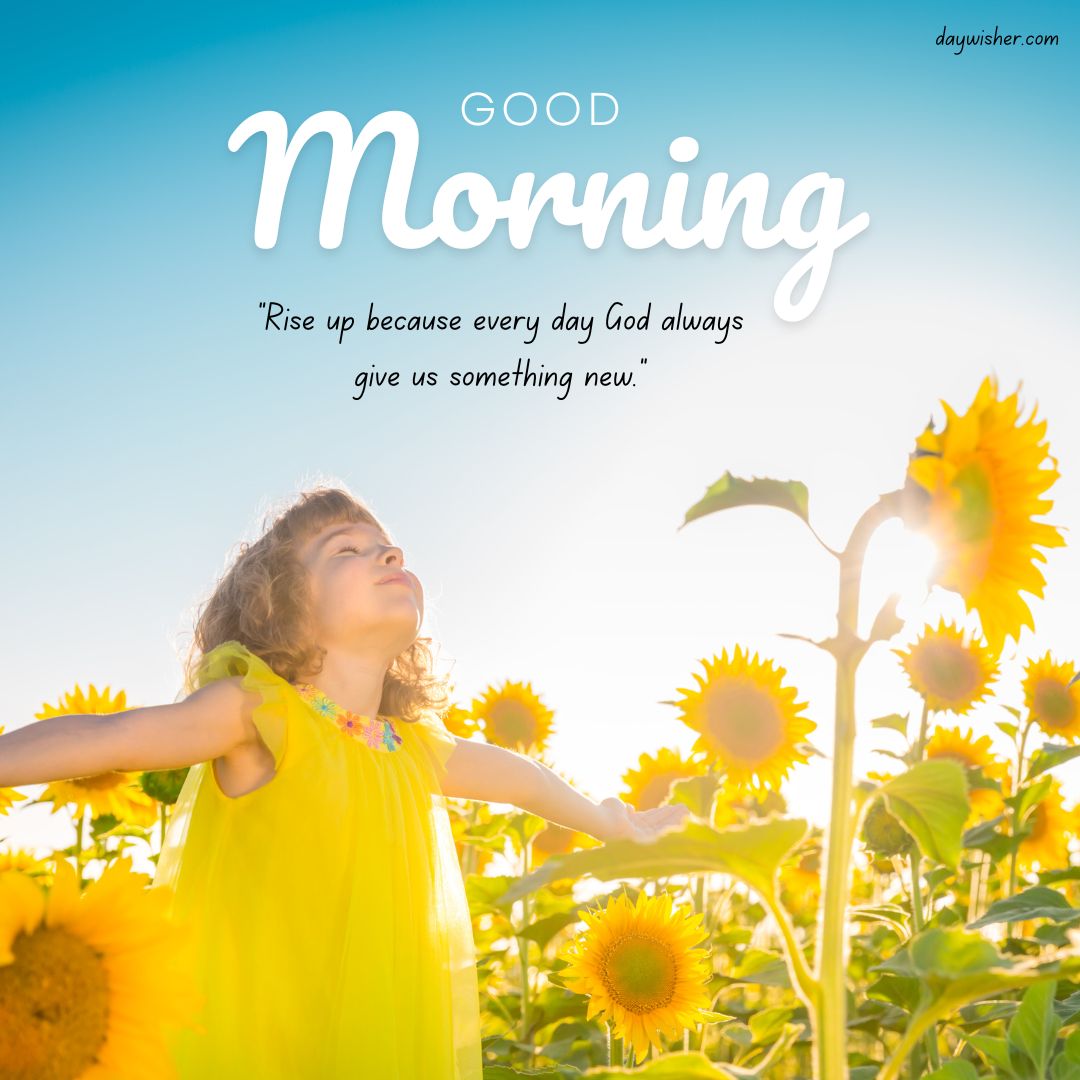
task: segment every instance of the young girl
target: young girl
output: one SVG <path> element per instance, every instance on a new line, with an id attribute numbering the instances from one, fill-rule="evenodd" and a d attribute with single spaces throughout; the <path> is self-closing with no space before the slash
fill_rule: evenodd
<path id="1" fill-rule="evenodd" d="M 191 925 L 204 1006 L 197 1027 L 175 1034 L 170 1049 L 179 1076 L 298 1080 L 346 1077 L 379 1080 L 481 1080 L 482 1070 L 478 988 L 470 916 L 444 796 L 508 803 L 604 841 L 625 837 L 647 842 L 682 821 L 686 807 L 667 807 L 639 813 L 615 797 L 594 803 L 540 763 L 509 750 L 452 736 L 439 718 L 448 706 L 446 683 L 434 674 L 428 638 L 418 637 L 424 610 L 422 585 L 375 516 L 344 489 L 320 487 L 302 494 L 254 544 L 246 544 L 201 610 L 185 674 L 184 700 L 92 718 L 60 715 L 0 736 L 0 788 L 116 770 L 154 770 L 192 766 L 172 814 L 152 887 L 172 889 L 172 911 Z"/>

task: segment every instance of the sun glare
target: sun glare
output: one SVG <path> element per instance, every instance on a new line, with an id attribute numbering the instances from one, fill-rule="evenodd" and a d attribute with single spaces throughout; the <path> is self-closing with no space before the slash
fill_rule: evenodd
<path id="1" fill-rule="evenodd" d="M 926 535 L 912 532 L 898 520 L 891 520 L 883 524 L 875 534 L 867 553 L 864 565 L 862 590 L 864 619 L 871 620 L 891 594 L 899 596 L 898 615 L 905 621 L 915 617 L 928 596 L 930 580 L 938 554 L 936 546 Z"/>

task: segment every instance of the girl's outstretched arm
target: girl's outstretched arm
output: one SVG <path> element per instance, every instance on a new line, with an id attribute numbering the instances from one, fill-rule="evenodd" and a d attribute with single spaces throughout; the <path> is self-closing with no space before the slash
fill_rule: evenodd
<path id="1" fill-rule="evenodd" d="M 648 841 L 683 822 L 689 811 L 687 806 L 679 804 L 639 812 L 618 798 L 612 797 L 596 802 L 574 788 L 541 762 L 498 746 L 455 737 L 456 746 L 447 760 L 447 774 L 442 784 L 443 794 L 451 797 L 508 803 L 567 828 L 584 832 L 604 842 L 624 838 Z"/>
<path id="2" fill-rule="evenodd" d="M 109 771 L 143 771 L 180 768 L 223 755 L 244 743 L 259 738 L 250 717 L 258 697 L 242 690 L 240 676 L 218 680 L 192 693 L 181 702 L 105 714 L 69 714 L 36 721 L 0 736 L 0 787 L 13 787 L 93 775 Z"/>

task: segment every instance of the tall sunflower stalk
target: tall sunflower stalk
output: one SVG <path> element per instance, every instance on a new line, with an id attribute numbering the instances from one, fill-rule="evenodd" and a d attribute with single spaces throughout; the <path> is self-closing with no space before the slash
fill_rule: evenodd
<path id="1" fill-rule="evenodd" d="M 815 1077 L 819 1080 L 833 1080 L 847 1075 L 846 1014 L 846 972 L 848 956 L 846 913 L 850 884 L 850 865 L 852 848 L 867 801 L 865 794 L 855 791 L 853 770 L 855 737 L 855 681 L 857 669 L 870 643 L 858 636 L 858 617 L 863 564 L 869 540 L 881 523 L 902 513 L 902 490 L 881 497 L 857 522 L 843 551 L 835 554 L 840 564 L 836 636 L 821 645 L 837 660 L 832 783 L 829 825 L 824 843 L 826 872 L 818 919 L 819 939 L 813 976 L 815 997 L 811 1007 L 815 1030 Z"/>
<path id="2" fill-rule="evenodd" d="M 839 565 L 836 636 L 814 644 L 828 651 L 836 661 L 835 704 L 830 819 L 825 838 L 825 879 L 819 904 L 814 971 L 810 971 L 779 904 L 769 904 L 782 930 L 794 985 L 807 1006 L 814 1034 L 814 1075 L 817 1080 L 842 1080 L 848 1075 L 846 985 L 848 954 L 847 915 L 853 842 L 875 792 L 854 784 L 853 766 L 856 731 L 855 690 L 857 669 L 870 645 L 898 634 L 903 626 L 892 600 L 884 606 L 867 638 L 859 637 L 858 618 L 864 559 L 871 538 L 880 525 L 894 517 L 929 535 L 939 550 L 933 583 L 960 595 L 968 610 L 977 613 L 986 642 L 996 656 L 1008 638 L 1018 639 L 1023 626 L 1034 627 L 1031 613 L 1021 593 L 1042 597 L 1045 579 L 1035 563 L 1046 559 L 1039 549 L 1065 545 L 1058 527 L 1035 520 L 1054 505 L 1042 496 L 1060 475 L 1043 439 L 1046 421 L 1022 420 L 1017 393 L 1001 398 L 995 377 L 985 378 L 967 412 L 960 415 L 943 402 L 946 422 L 939 432 L 930 424 L 916 440 L 903 487 L 880 497 L 857 521 L 843 550 L 835 551 L 810 526 L 807 487 L 795 481 L 738 478 L 727 472 L 687 514 L 685 523 L 718 511 L 746 505 L 770 505 L 797 514 Z M 905 1038 L 899 1053 L 919 1041 Z M 966 789 L 966 780 L 958 774 L 954 780 Z M 962 822 L 954 821 L 950 831 L 958 833 Z"/>

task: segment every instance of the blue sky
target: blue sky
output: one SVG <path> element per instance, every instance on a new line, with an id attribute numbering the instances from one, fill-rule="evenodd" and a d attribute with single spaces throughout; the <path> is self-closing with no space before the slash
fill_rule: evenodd
<path id="1" fill-rule="evenodd" d="M 685 511 L 723 471 L 806 480 L 817 529 L 838 544 L 865 505 L 900 482 L 911 442 L 943 398 L 962 407 L 989 370 L 1039 404 L 1062 472 L 1052 520 L 1076 532 L 1080 516 L 1080 434 L 1075 424 L 1076 363 L 1076 13 L 1063 6 L 1004 5 L 991 20 L 974 5 L 911 5 L 904 12 L 692 4 L 674 7 L 553 5 L 501 15 L 489 8 L 242 5 L 163 15 L 133 4 L 102 15 L 77 7 L 10 18 L 0 88 L 8 166 L 3 173 L 5 388 L 2 403 L 9 527 L 0 539 L 7 605 L 3 723 L 14 728 L 77 682 L 126 688 L 133 705 L 173 701 L 191 617 L 239 540 L 255 537 L 263 513 L 317 478 L 341 478 L 385 519 L 427 588 L 428 622 L 463 698 L 505 678 L 530 680 L 557 714 L 553 757 L 595 798 L 611 795 L 640 752 L 693 739 L 660 702 L 690 683 L 698 659 L 742 642 L 779 659 L 811 702 L 821 749 L 829 747 L 829 665 L 777 632 L 827 633 L 833 607 L 830 568 L 795 520 L 753 509 L 677 528 Z M 484 173 L 503 192 L 518 172 L 646 172 L 658 192 L 672 170 L 669 141 L 691 134 L 702 147 L 691 174 L 766 172 L 777 200 L 801 176 L 820 170 L 845 179 L 845 218 L 867 210 L 871 227 L 838 252 L 818 311 L 797 325 L 777 319 L 772 290 L 798 252 L 748 250 L 735 235 L 719 250 L 628 250 L 614 236 L 596 252 L 549 220 L 520 252 L 499 232 L 475 251 L 394 249 L 378 229 L 388 147 L 373 147 L 359 173 L 342 247 L 324 251 L 315 239 L 328 153 L 312 143 L 297 165 L 276 248 L 260 252 L 251 240 L 262 155 L 255 144 L 231 155 L 225 143 L 238 122 L 262 108 L 280 111 L 293 127 L 321 108 L 343 111 L 356 128 L 386 108 L 409 111 L 421 129 L 414 211 L 421 222 L 439 183 L 460 170 Z M 722 347 L 696 337 L 598 335 L 582 348 L 543 331 L 530 348 L 508 334 L 458 340 L 414 335 L 297 338 L 260 332 L 258 302 L 267 298 L 321 316 L 334 311 L 536 313 L 548 318 L 562 303 L 600 315 L 611 302 L 743 315 L 747 328 Z M 525 354 L 550 369 L 575 370 L 575 389 L 563 402 L 543 390 L 384 392 L 353 402 L 352 379 L 362 367 L 503 368 Z M 467 127 L 457 110 L 471 90 L 615 94 L 621 115 L 610 127 Z M 1037 606 L 1038 648 L 1075 656 L 1080 572 L 1074 547 L 1050 554 L 1047 600 Z M 868 659 L 859 707 L 866 717 L 905 706 L 903 683 L 884 649 Z M 952 32 L 1057 32 L 1059 46 L 952 50 L 933 45 L 945 21 Z M 577 389 L 586 367 L 624 369 L 644 354 L 650 362 L 630 391 Z M 818 761 L 792 784 L 792 803 L 812 816 L 825 765 Z M 866 602 L 892 586 L 884 554 Z M 860 766 L 877 765 L 871 735 L 860 746 Z"/>

